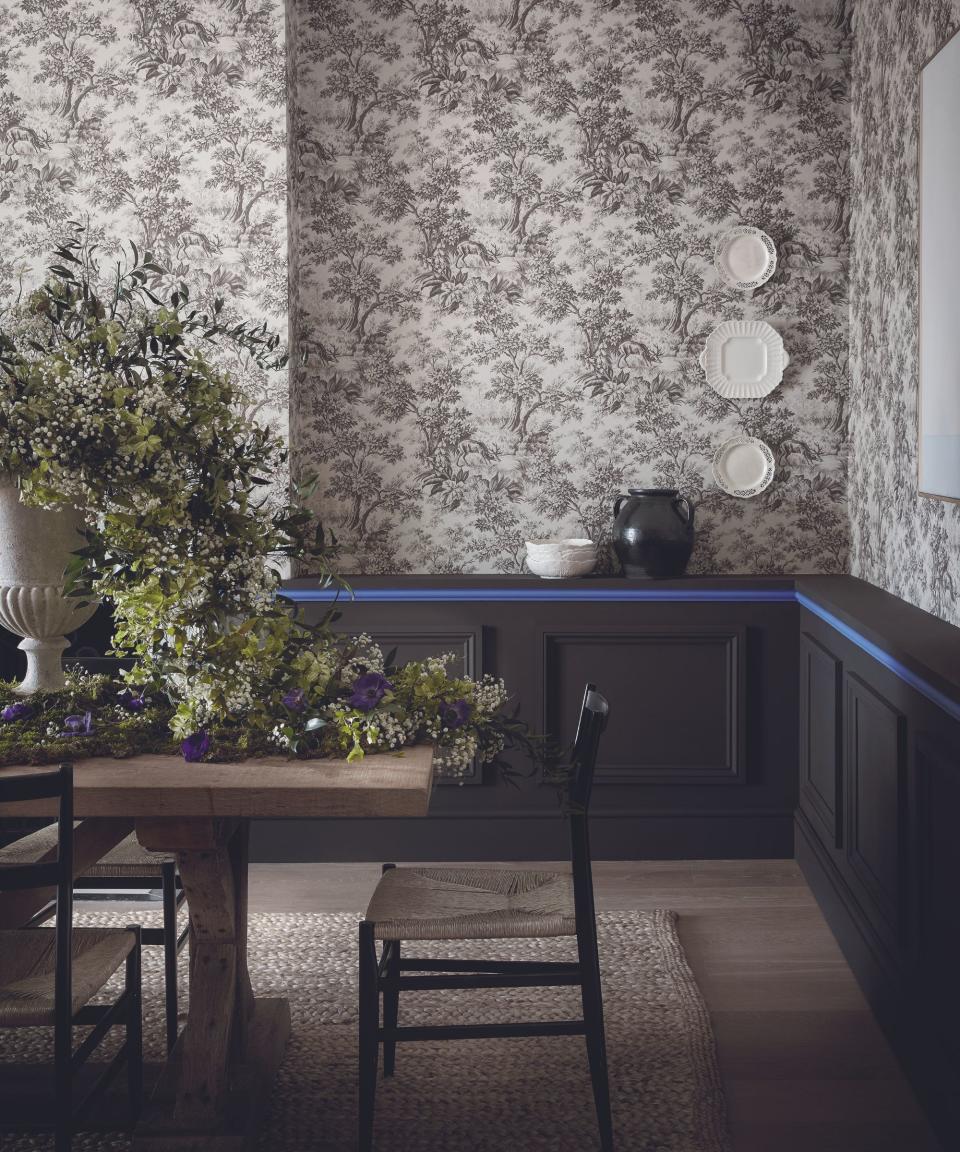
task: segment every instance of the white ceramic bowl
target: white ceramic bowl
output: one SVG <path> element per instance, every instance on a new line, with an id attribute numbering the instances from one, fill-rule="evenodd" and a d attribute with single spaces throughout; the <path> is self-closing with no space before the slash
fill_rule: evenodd
<path id="1" fill-rule="evenodd" d="M 585 538 L 556 538 L 536 541 L 526 541 L 525 543 L 528 554 L 552 554 L 559 551 L 568 552 L 595 552 L 595 545 L 593 541 Z"/>
<path id="2" fill-rule="evenodd" d="M 594 570 L 597 560 L 595 544 L 589 540 L 578 538 L 527 542 L 526 563 L 531 572 L 543 578 L 555 578 L 586 576 Z"/>
<path id="3" fill-rule="evenodd" d="M 551 556 L 544 557 L 527 555 L 526 562 L 528 567 L 532 573 L 546 579 L 553 579 L 585 576 L 593 572 L 596 565 L 596 555 L 593 553 L 585 557 Z"/>

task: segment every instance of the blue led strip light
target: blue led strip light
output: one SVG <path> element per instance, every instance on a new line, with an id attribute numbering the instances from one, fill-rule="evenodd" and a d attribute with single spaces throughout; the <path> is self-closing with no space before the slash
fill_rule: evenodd
<path id="1" fill-rule="evenodd" d="M 951 716 L 955 720 L 960 721 L 960 705 L 884 650 L 828 611 L 798 591 L 795 596 L 798 603 L 824 621 L 908 685 L 913 688 Z"/>
<path id="2" fill-rule="evenodd" d="M 435 602 L 580 602 L 597 601 L 620 602 L 796 602 L 813 613 L 898 677 L 960 723 L 960 705 L 863 635 L 802 593 L 789 589 L 718 589 L 712 590 L 640 588 L 604 589 L 541 588 L 476 588 L 398 588 L 356 589 L 351 593 L 339 593 L 334 589 L 285 589 L 281 595 L 294 602 Z"/>
<path id="3" fill-rule="evenodd" d="M 744 590 L 623 589 L 549 589 L 506 588 L 494 589 L 446 588 L 442 589 L 382 588 L 377 589 L 358 589 L 338 595 L 334 589 L 284 589 L 281 595 L 296 602 L 411 602 L 465 602 L 582 601 L 715 602 L 794 602 L 795 596 L 791 589 Z"/>

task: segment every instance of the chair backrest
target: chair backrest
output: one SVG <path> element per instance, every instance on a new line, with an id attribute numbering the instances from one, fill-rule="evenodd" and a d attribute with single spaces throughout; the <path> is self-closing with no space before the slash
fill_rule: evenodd
<path id="1" fill-rule="evenodd" d="M 58 799 L 58 843 L 56 860 L 27 863 L 13 863 L 0 866 L 0 891 L 56 888 L 56 953 L 55 998 L 58 1005 L 71 1003 L 71 985 L 73 874 L 73 769 L 71 764 L 62 764 L 56 771 L 0 777 L 0 803 L 7 804 L 45 799 Z M 69 1021 L 69 1011 L 65 1018 Z"/>
<path id="2" fill-rule="evenodd" d="M 596 686 L 588 683 L 585 689 L 573 750 L 568 792 L 572 876 L 578 941 L 580 948 L 589 947 L 596 951 L 596 931 L 591 859 L 588 826 L 588 812 L 600 740 L 609 718 L 609 706 L 607 700 L 596 690 Z"/>
<path id="3" fill-rule="evenodd" d="M 596 689 L 596 685 L 588 683 L 585 687 L 572 754 L 571 773 L 568 788 L 571 807 L 585 811 L 589 808 L 594 774 L 601 737 L 607 725 L 609 714 L 609 703 Z"/>

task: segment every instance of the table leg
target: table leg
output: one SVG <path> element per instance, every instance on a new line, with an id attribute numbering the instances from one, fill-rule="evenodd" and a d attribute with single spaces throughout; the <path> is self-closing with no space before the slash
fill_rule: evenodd
<path id="1" fill-rule="evenodd" d="M 176 851 L 190 915 L 191 937 L 189 1010 L 186 1025 L 137 1130 L 134 1147 L 143 1151 L 237 1149 L 254 1140 L 257 1116 L 282 1057 L 289 1031 L 289 1010 L 286 1000 L 254 1000 L 247 965 L 247 821 L 196 820 L 139 820 L 136 828 L 143 845 L 155 850 Z"/>

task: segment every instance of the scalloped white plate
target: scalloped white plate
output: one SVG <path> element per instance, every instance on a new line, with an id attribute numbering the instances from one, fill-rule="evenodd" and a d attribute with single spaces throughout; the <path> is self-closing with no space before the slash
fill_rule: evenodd
<path id="1" fill-rule="evenodd" d="M 740 226 L 732 229 L 723 236 L 715 252 L 715 266 L 719 275 L 729 286 L 739 290 L 752 290 L 767 282 L 775 272 L 777 261 L 776 248 L 771 238 L 759 229 L 749 226 Z"/>
<path id="2" fill-rule="evenodd" d="M 773 480 L 775 469 L 774 457 L 769 447 L 760 439 L 741 434 L 724 443 L 714 455 L 712 466 L 714 479 L 720 488 L 730 495 L 741 498 L 751 498 L 763 492 Z"/>
<path id="3" fill-rule="evenodd" d="M 721 395 L 727 398 L 757 398 L 767 395 L 781 383 L 789 358 L 779 333 L 764 321 L 725 321 L 718 325 L 709 336 L 699 360 L 708 384 Z"/>

